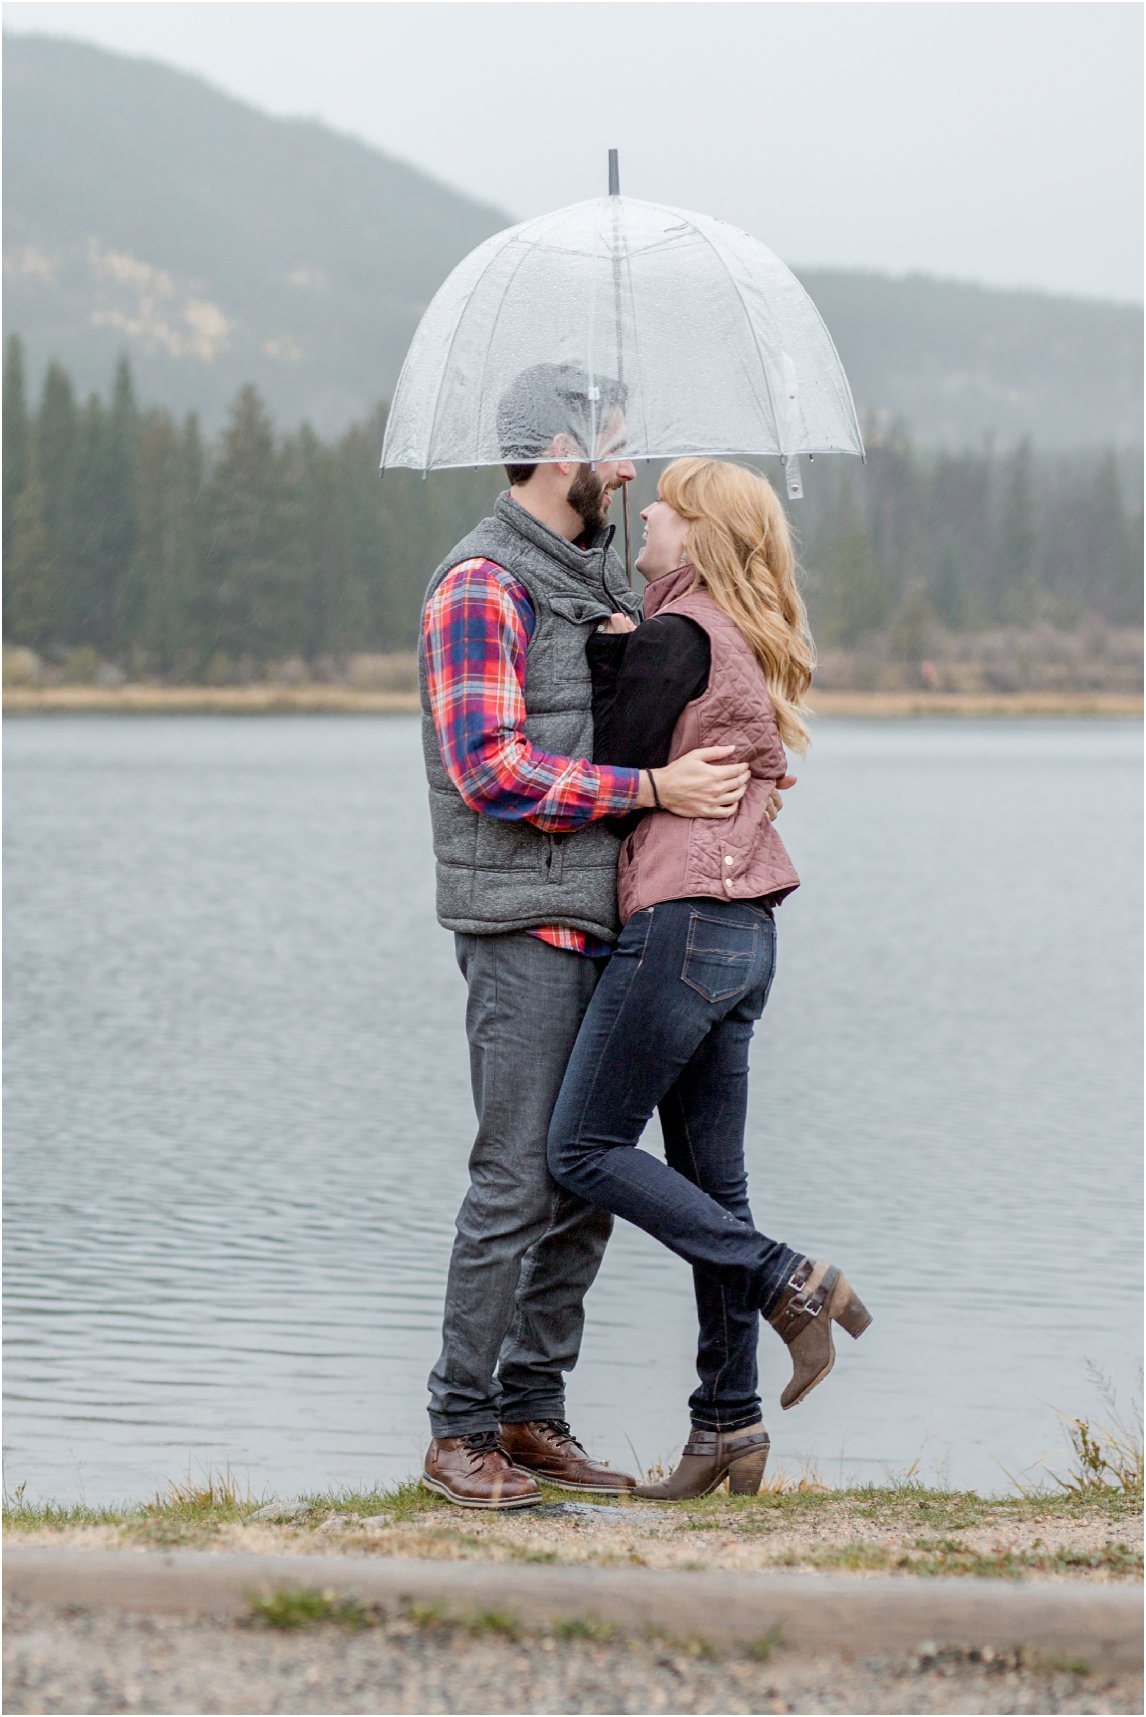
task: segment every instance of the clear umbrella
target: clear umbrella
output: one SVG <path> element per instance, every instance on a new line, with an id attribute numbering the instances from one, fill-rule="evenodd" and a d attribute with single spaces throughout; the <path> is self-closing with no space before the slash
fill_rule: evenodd
<path id="1" fill-rule="evenodd" d="M 381 466 L 429 469 L 503 464 L 516 420 L 529 424 L 528 372 L 538 365 L 539 385 L 551 397 L 553 365 L 570 365 L 588 379 L 587 404 L 566 427 L 589 459 L 599 452 L 621 384 L 627 458 L 780 454 L 786 461 L 789 495 L 800 494 L 797 455 L 833 452 L 864 454 L 848 382 L 829 333 L 808 294 L 778 257 L 744 232 L 704 215 L 610 194 L 521 223 L 491 237 L 462 261 L 435 295 L 414 336 L 394 395 L 385 432 Z M 547 450 L 521 446 L 519 458 L 542 463 Z"/>

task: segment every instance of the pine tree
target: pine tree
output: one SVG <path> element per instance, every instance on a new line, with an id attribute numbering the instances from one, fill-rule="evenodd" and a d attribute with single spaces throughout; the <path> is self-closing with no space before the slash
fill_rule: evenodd
<path id="1" fill-rule="evenodd" d="M 935 611 L 922 581 L 914 581 L 908 588 L 895 610 L 888 631 L 888 648 L 893 659 L 906 663 L 919 664 L 930 652 L 935 616 Z"/>
<path id="2" fill-rule="evenodd" d="M 47 520 L 47 489 L 34 467 L 13 505 L 12 542 L 6 569 L 7 583 L 4 632 L 12 641 L 38 649 L 57 640 L 60 570 Z"/>
<path id="3" fill-rule="evenodd" d="M 197 414 L 188 414 L 180 436 L 174 485 L 175 557 L 173 571 L 174 607 L 172 626 L 173 672 L 183 679 L 198 680 L 217 645 L 217 619 L 204 573 L 205 537 L 208 507 L 205 453 Z"/>
<path id="4" fill-rule="evenodd" d="M 52 361 L 46 370 L 39 409 L 35 424 L 35 459 L 37 471 L 44 484 L 47 499 L 46 516 L 51 529 L 63 528 L 73 492 L 78 428 L 77 406 L 70 376 L 58 362 Z"/>
<path id="5" fill-rule="evenodd" d="M 211 488 L 211 524 L 207 572 L 216 615 L 219 650 L 233 663 L 247 656 L 260 666 L 298 650 L 303 634 L 299 589 L 302 582 L 298 500 L 293 490 L 290 462 L 275 446 L 272 425 L 257 390 L 248 384 L 239 393 L 222 439 L 222 447 Z"/>
<path id="6" fill-rule="evenodd" d="M 926 528 L 930 551 L 925 583 L 941 624 L 956 631 L 967 625 L 976 608 L 986 617 L 986 593 L 995 581 L 994 556 L 986 461 L 974 454 L 939 455 L 931 471 L 926 504 Z"/>
<path id="7" fill-rule="evenodd" d="M 135 618 L 119 587 L 127 579 L 135 548 L 136 528 L 135 512 L 139 417 L 128 359 L 122 357 L 117 365 L 108 420 L 96 578 L 98 598 L 95 644 L 104 652 L 115 655 L 136 631 Z"/>
<path id="8" fill-rule="evenodd" d="M 350 559 L 355 622 L 345 647 L 355 651 L 383 650 L 401 647 L 392 641 L 396 634 L 391 605 L 396 552 L 392 502 L 395 482 L 403 473 L 378 474 L 378 456 L 384 430 L 384 415 L 380 410 L 372 421 L 354 426 L 343 435 L 335 451 L 337 504 L 347 542 Z M 398 621 L 399 626 L 407 617 L 404 611 Z"/>
<path id="9" fill-rule="evenodd" d="M 868 506 L 868 529 L 872 545 L 891 602 L 914 584 L 925 580 L 932 546 L 928 538 L 926 487 L 904 426 L 900 424 L 882 446 L 873 451 L 873 463 L 878 465 L 878 481 L 872 485 Z"/>
<path id="10" fill-rule="evenodd" d="M 175 586 L 176 536 L 174 493 L 177 435 L 173 422 L 166 412 L 155 411 L 145 414 L 139 436 L 134 505 L 135 549 L 118 587 L 120 646 L 137 667 L 168 672 L 174 662 L 177 595 Z"/>
<path id="11" fill-rule="evenodd" d="M 1089 547 L 1088 581 L 1105 617 L 1119 625 L 1142 624 L 1142 590 L 1141 567 L 1133 559 L 1131 527 L 1123 504 L 1122 487 L 1114 454 L 1108 451 L 1102 458 L 1091 484 L 1091 523 Z"/>
<path id="12" fill-rule="evenodd" d="M 1038 617 L 1038 596 L 1036 580 L 1036 532 L 1030 443 L 1023 441 L 1008 462 L 1000 525 L 996 614 L 1000 619 L 1031 623 Z"/>
<path id="13" fill-rule="evenodd" d="M 12 333 L 6 340 L 3 377 L 3 562 L 7 568 L 15 526 L 15 504 L 29 477 L 32 452 L 32 427 L 27 403 L 24 347 L 20 337 Z"/>
<path id="14" fill-rule="evenodd" d="M 304 634 L 301 651 L 310 664 L 324 658 L 338 659 L 362 645 L 364 616 L 360 593 L 356 584 L 349 528 L 340 504 L 337 453 L 323 446 L 309 426 L 305 426 L 297 441 L 299 497 L 303 521 L 304 581 L 301 593 Z"/>
<path id="15" fill-rule="evenodd" d="M 845 646 L 853 646 L 864 638 L 882 631 L 888 623 L 894 600 L 890 575 L 881 561 L 871 534 L 861 522 L 845 531 L 839 542 L 832 569 L 835 592 L 835 624 L 837 640 Z"/>
<path id="16" fill-rule="evenodd" d="M 961 566 L 959 554 L 951 544 L 946 544 L 939 551 L 931 585 L 931 595 L 937 617 L 946 628 L 957 631 L 961 627 L 966 611 L 966 599 L 961 576 Z"/>
<path id="17" fill-rule="evenodd" d="M 34 433 L 34 468 L 42 486 L 41 514 L 47 533 L 49 559 L 53 570 L 50 593 L 45 591 L 40 610 L 42 622 L 41 635 L 45 642 L 76 644 L 86 641 L 79 634 L 80 618 L 74 610 L 75 574 L 83 559 L 83 527 L 78 508 L 78 417 L 71 379 L 60 364 L 53 362 L 47 368 Z"/>
<path id="18" fill-rule="evenodd" d="M 104 506 L 108 444 L 108 413 L 102 400 L 93 392 L 80 415 L 77 429 L 73 500 L 75 512 L 75 550 L 69 571 L 69 636 L 79 643 L 93 645 L 104 636 L 101 625 L 104 550 L 103 537 L 106 520 Z"/>
<path id="19" fill-rule="evenodd" d="M 855 491 L 853 473 L 845 467 L 834 480 L 831 504 L 825 507 L 809 540 L 807 555 L 810 616 L 815 637 L 824 645 L 852 646 L 865 637 L 883 630 L 894 602 L 891 574 L 882 561 Z"/>

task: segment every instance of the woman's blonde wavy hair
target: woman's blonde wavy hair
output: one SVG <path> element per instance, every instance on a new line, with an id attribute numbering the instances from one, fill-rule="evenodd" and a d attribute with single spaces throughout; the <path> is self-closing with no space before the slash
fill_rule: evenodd
<path id="1" fill-rule="evenodd" d="M 765 675 L 783 744 L 804 754 L 810 738 L 802 716 L 809 713 L 803 698 L 811 683 L 815 657 L 805 606 L 796 584 L 796 561 L 786 514 L 773 488 L 765 476 L 738 464 L 688 457 L 668 465 L 659 482 L 659 496 L 687 522 L 684 556 L 696 573 L 696 582 L 734 623 L 753 650 Z"/>

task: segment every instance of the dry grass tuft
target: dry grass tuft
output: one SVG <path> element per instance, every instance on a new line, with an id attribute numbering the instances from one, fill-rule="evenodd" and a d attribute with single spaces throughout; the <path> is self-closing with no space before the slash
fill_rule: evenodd
<path id="1" fill-rule="evenodd" d="M 1110 1378 L 1096 1365 L 1088 1362 L 1088 1371 L 1105 1407 L 1105 1419 L 1095 1421 L 1058 1412 L 1070 1441 L 1073 1463 L 1067 1474 L 1049 1473 L 1053 1483 L 1068 1494 L 1084 1496 L 1096 1493 L 1121 1493 L 1142 1503 L 1144 1467 L 1142 1377 L 1139 1373 L 1139 1391 L 1125 1416 L 1120 1408 Z"/>
<path id="2" fill-rule="evenodd" d="M 191 1519 L 202 1516 L 230 1515 L 250 1508 L 253 1504 L 248 1487 L 241 1488 L 228 1467 L 223 1473 L 214 1473 L 208 1468 L 197 1481 L 189 1475 L 185 1480 L 172 1480 L 148 1502 L 142 1506 L 143 1515 Z"/>

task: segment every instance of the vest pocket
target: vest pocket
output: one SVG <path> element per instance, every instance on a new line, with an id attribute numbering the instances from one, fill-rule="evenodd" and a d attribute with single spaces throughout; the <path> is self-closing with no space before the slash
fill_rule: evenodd
<path id="1" fill-rule="evenodd" d="M 753 973 L 759 931 L 756 925 L 736 924 L 695 909 L 691 913 L 684 960 L 681 975 L 683 981 L 709 1002 L 718 1002 L 732 999 L 747 990 Z"/>
<path id="2" fill-rule="evenodd" d="M 546 882 L 560 885 L 563 879 L 563 872 L 565 845 L 564 837 L 558 834 L 546 837 L 546 850 L 544 866 Z"/>
<path id="3" fill-rule="evenodd" d="M 479 815 L 476 819 L 476 837 L 474 863 L 478 871 L 518 871 L 544 876 L 548 869 L 548 853 L 550 839 L 525 822 L 503 821 Z"/>

